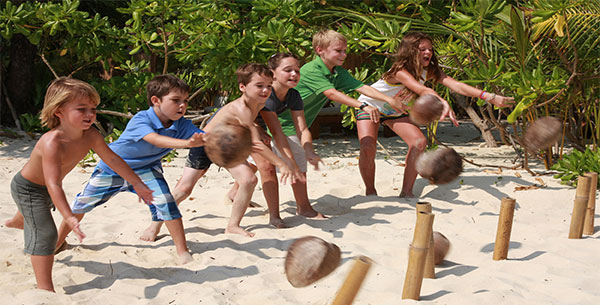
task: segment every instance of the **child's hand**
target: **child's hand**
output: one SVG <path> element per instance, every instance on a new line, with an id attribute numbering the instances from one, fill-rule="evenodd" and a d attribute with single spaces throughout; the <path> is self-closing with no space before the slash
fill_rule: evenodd
<path id="1" fill-rule="evenodd" d="M 506 107 L 513 106 L 514 102 L 514 98 L 510 97 L 506 97 L 499 95 L 494 95 L 490 98 L 492 99 L 486 100 L 486 101 L 491 103 L 496 106 L 500 108 Z"/>
<path id="2" fill-rule="evenodd" d="M 280 180 L 283 185 L 287 184 L 288 178 L 293 184 L 295 181 L 295 174 L 294 170 L 292 170 L 290 166 L 284 162 L 280 162 L 282 163 L 278 165 L 277 166 L 280 172 L 281 176 Z"/>
<path id="3" fill-rule="evenodd" d="M 318 155 L 317 156 L 313 150 L 306 152 L 306 157 L 308 162 L 312 165 L 313 165 L 315 170 L 319 170 L 319 163 L 323 164 L 324 166 L 324 163 L 321 158 Z"/>
<path id="4" fill-rule="evenodd" d="M 253 141 L 252 143 L 251 152 L 254 153 L 261 153 L 265 148 L 264 143 L 260 141 Z"/>
<path id="5" fill-rule="evenodd" d="M 64 220 L 71 229 L 77 236 L 79 238 L 80 242 L 85 238 L 85 234 L 80 230 L 80 226 L 79 221 L 76 216 L 70 216 Z"/>
<path id="6" fill-rule="evenodd" d="M 259 136 L 261 141 L 266 145 L 270 147 L 271 137 L 272 136 L 269 136 L 263 128 L 257 128 L 259 131 Z"/>
<path id="7" fill-rule="evenodd" d="M 408 103 L 416 98 L 416 94 L 412 91 L 406 88 L 405 90 L 400 90 L 393 98 L 394 103 L 390 103 L 391 106 L 397 111 L 401 113 L 407 113 L 407 112 L 410 108 L 408 105 Z"/>
<path id="8" fill-rule="evenodd" d="M 188 140 L 188 147 L 197 147 L 202 146 L 204 145 L 204 141 L 203 136 L 205 134 L 199 133 L 194 133 Z"/>
<path id="9" fill-rule="evenodd" d="M 152 196 L 153 191 L 148 188 L 146 184 L 142 183 L 138 183 L 138 184 L 133 185 L 133 187 L 139 198 L 139 202 L 143 201 L 144 203 L 148 205 L 152 204 L 153 200 L 153 194 Z"/>
<path id="10" fill-rule="evenodd" d="M 448 116 L 454 125 L 454 126 L 458 126 L 459 124 L 452 109 L 450 107 L 447 101 L 443 99 L 440 98 L 441 102 L 442 100 L 443 110 L 442 115 L 441 115 L 439 120 L 440 122 L 442 121 Z"/>
<path id="11" fill-rule="evenodd" d="M 370 105 L 368 106 L 367 106 L 362 109 L 363 111 L 368 113 L 370 117 L 370 118 L 374 123 L 378 123 L 379 121 L 380 115 L 379 110 L 375 107 Z"/>

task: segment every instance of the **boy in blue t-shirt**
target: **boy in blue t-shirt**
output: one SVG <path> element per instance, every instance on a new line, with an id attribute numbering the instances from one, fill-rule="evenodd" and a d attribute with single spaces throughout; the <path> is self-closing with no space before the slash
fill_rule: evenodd
<path id="1" fill-rule="evenodd" d="M 164 179 L 161 158 L 174 148 L 185 148 L 203 146 L 202 130 L 198 129 L 190 120 L 183 118 L 187 107 L 190 88 L 185 82 L 172 75 L 160 75 L 153 78 L 147 85 L 147 95 L 150 108 L 139 112 L 130 120 L 120 138 L 109 145 L 112 150 L 124 160 L 153 192 L 154 201 L 149 206 L 153 221 L 164 221 L 173 239 L 179 259 L 179 263 L 186 263 L 191 261 L 192 257 L 187 247 L 184 232 L 181 215 L 167 183 Z M 104 203 L 118 193 L 124 191 L 135 192 L 130 184 L 108 167 L 102 160 L 96 167 L 83 191 L 77 195 L 72 207 L 72 212 L 77 218 L 81 219 L 85 213 Z M 63 247 L 66 236 L 72 230 L 63 222 L 58 232 L 57 253 Z"/>

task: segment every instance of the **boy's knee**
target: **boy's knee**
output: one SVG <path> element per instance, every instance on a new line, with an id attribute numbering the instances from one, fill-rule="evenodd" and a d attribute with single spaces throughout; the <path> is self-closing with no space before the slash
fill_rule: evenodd
<path id="1" fill-rule="evenodd" d="M 239 183 L 240 187 L 246 187 L 253 188 L 257 185 L 258 181 L 258 178 L 255 176 L 257 175 L 248 175 L 250 176 L 243 177 L 237 181 Z"/>
<path id="2" fill-rule="evenodd" d="M 268 165 L 261 165 L 259 168 L 259 172 L 263 175 L 271 176 L 276 175 L 276 172 L 275 167 L 270 164 L 266 164 Z"/>
<path id="3" fill-rule="evenodd" d="M 413 143 L 412 147 L 417 150 L 420 151 L 424 151 L 427 145 L 426 138 L 424 137 L 420 137 Z"/>

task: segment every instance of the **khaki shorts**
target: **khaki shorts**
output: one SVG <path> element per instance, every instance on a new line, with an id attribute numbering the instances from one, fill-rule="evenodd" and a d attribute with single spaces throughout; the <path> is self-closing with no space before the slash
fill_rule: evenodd
<path id="1" fill-rule="evenodd" d="M 307 161 L 304 148 L 302 146 L 299 138 L 295 135 L 291 136 L 286 136 L 287 140 L 292 152 L 295 161 L 301 172 L 306 173 L 307 171 Z M 282 152 L 279 152 L 273 143 L 271 143 L 274 152 L 280 157 L 282 156 Z"/>

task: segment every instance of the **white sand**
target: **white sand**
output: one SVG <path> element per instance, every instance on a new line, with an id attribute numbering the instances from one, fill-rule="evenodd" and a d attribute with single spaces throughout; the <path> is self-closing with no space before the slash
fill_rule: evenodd
<path id="1" fill-rule="evenodd" d="M 414 304 L 413 300 L 401 300 L 408 259 L 408 246 L 413 237 L 415 221 L 415 204 L 419 201 L 431 202 L 435 213 L 434 230 L 442 232 L 452 243 L 445 262 L 436 268 L 436 279 L 425 279 L 422 284 L 421 304 L 600 304 L 600 230 L 597 216 L 596 234 L 577 240 L 567 239 L 575 190 L 560 184 L 549 175 L 539 176 L 548 186 L 537 190 L 515 191 L 515 186 L 541 183 L 524 170 L 493 173 L 467 164 L 460 178 L 448 185 L 436 186 L 419 177 L 414 190 L 419 199 L 398 199 L 404 168 L 378 153 L 376 179 L 379 195 L 366 197 L 358 169 L 358 144 L 355 138 L 338 137 L 315 140 L 317 150 L 329 168 L 308 173 L 309 196 L 317 210 L 331 216 L 327 221 L 308 220 L 297 216 L 290 186 L 280 186 L 282 217 L 292 228 L 279 230 L 269 227 L 263 195 L 258 186 L 252 200 L 264 207 L 249 209 L 241 223 L 257 235 L 253 238 L 223 234 L 231 206 L 223 204 L 224 195 L 233 182 L 228 173 L 213 166 L 181 207 L 189 247 L 195 260 L 187 265 L 176 266 L 173 242 L 164 227 L 156 242 L 148 243 L 137 239 L 150 219 L 149 210 L 131 194 L 121 194 L 83 218 L 82 229 L 88 236 L 82 243 L 69 235 L 70 248 L 56 256 L 54 275 L 55 294 L 37 290 L 29 257 L 23 254 L 23 231 L 2 227 L 0 231 L 0 299 L 3 304 L 330 304 L 353 264 L 353 258 L 364 254 L 374 261 L 354 304 Z M 342 251 L 342 264 L 332 274 L 306 288 L 293 288 L 286 280 L 283 264 L 287 248 L 294 239 L 306 235 L 315 235 L 338 245 Z M 469 123 L 457 128 L 442 126 L 439 132 L 440 140 L 452 145 L 458 152 L 479 163 L 512 166 L 513 152 L 510 147 L 482 148 L 474 129 Z M 2 223 L 17 211 L 8 188 L 13 175 L 23 166 L 35 141 L 26 138 L 15 140 L 0 138 L 4 143 L 0 148 L 0 219 Z M 517 201 L 508 260 L 496 261 L 492 258 L 501 197 L 513 197 Z M 82 189 L 93 169 L 76 167 L 65 179 L 64 186 L 69 201 Z M 178 158 L 165 168 L 166 179 L 173 187 L 180 176 L 187 151 L 180 149 Z M 396 158 L 403 161 L 406 145 L 396 137 L 380 139 Z M 543 167 L 536 162 L 530 167 L 537 172 L 543 172 Z M 57 210 L 54 214 L 57 224 L 62 219 Z"/>

